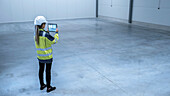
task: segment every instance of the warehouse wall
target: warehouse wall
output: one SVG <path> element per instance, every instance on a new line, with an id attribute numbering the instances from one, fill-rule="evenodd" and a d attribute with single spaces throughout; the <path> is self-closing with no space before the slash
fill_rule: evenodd
<path id="1" fill-rule="evenodd" d="M 156 24 L 170 26 L 170 0 L 161 0 L 160 5 L 161 7 L 158 11 L 159 0 L 134 0 L 133 18 L 133 21 L 137 21 L 142 22 Z M 99 16 L 106 16 L 121 19 L 128 20 L 129 16 L 129 6 L 130 0 L 99 0 Z M 111 6 L 112 4 L 112 8 Z"/>
<path id="2" fill-rule="evenodd" d="M 99 16 L 106 16 L 115 18 L 124 19 L 128 20 L 129 12 L 129 0 L 99 0 Z"/>
<path id="3" fill-rule="evenodd" d="M 136 21 L 151 23 L 156 24 L 165 25 L 170 26 L 170 0 L 161 0 L 160 10 L 158 10 L 159 0 L 134 0 L 134 5 L 133 20 Z"/>
<path id="4" fill-rule="evenodd" d="M 31 21 L 38 15 L 44 15 L 48 20 L 57 19 L 63 19 L 82 18 L 88 18 L 95 17 L 96 7 L 96 0 L 0 0 L 0 23 L 9 22 L 16 22 Z"/>

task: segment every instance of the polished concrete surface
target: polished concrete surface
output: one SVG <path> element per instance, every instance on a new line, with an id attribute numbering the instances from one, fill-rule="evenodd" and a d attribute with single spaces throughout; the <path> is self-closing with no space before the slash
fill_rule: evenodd
<path id="1" fill-rule="evenodd" d="M 56 90 L 50 93 L 46 93 L 46 89 L 42 91 L 39 90 L 38 67 L 38 62 L 36 58 L 36 51 L 33 38 L 34 34 L 33 29 L 33 22 L 23 23 L 0 24 L 0 87 L 0 96 L 71 96 L 170 96 L 170 32 L 132 25 L 130 25 L 112 21 L 100 19 L 76 19 L 74 20 L 48 21 L 50 22 L 58 23 L 60 32 L 60 41 L 55 45 L 53 45 L 54 62 L 52 68 L 52 85 L 56 86 Z"/>

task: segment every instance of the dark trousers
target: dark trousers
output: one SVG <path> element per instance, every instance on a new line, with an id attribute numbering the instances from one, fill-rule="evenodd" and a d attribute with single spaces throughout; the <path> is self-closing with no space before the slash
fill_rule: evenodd
<path id="1" fill-rule="evenodd" d="M 44 74 L 43 76 L 44 72 L 44 68 L 46 64 L 46 78 L 47 88 L 51 87 L 50 86 L 51 80 L 51 69 L 52 63 L 45 63 L 47 64 L 39 62 L 39 75 L 40 85 L 43 86 L 44 84 L 44 79 L 43 81 Z"/>

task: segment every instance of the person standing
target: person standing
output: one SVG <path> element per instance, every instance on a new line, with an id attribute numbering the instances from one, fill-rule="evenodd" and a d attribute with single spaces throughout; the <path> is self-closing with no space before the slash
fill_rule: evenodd
<path id="1" fill-rule="evenodd" d="M 44 29 L 47 23 L 46 18 L 43 16 L 37 16 L 34 21 L 35 29 L 35 34 L 34 38 L 35 44 L 37 51 L 37 56 L 39 63 L 39 76 L 40 86 L 40 90 L 42 90 L 47 87 L 47 92 L 50 92 L 56 89 L 56 87 L 52 87 L 51 84 L 51 70 L 53 58 L 52 49 L 52 45 L 56 43 L 59 39 L 58 33 L 58 29 L 56 29 L 56 35 L 55 33 L 54 37 L 50 35 L 50 33 L 45 31 Z M 44 70 L 45 64 L 46 66 L 46 83 L 48 84 L 45 84 L 43 78 Z"/>

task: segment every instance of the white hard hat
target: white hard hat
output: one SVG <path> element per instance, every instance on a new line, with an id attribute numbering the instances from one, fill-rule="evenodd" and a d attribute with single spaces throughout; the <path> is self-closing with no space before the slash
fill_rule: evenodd
<path id="1" fill-rule="evenodd" d="M 37 16 L 34 21 L 34 25 L 41 25 L 43 23 L 47 23 L 46 18 L 43 16 Z"/>

